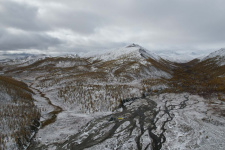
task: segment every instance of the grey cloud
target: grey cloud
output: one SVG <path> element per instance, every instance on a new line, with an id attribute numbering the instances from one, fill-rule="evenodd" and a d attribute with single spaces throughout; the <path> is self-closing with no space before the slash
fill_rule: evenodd
<path id="1" fill-rule="evenodd" d="M 46 22 L 50 22 L 52 25 L 52 27 L 59 28 L 70 29 L 77 33 L 84 34 L 93 34 L 96 28 L 100 28 L 104 23 L 104 19 L 97 15 L 90 12 L 82 11 L 70 10 L 64 11 L 66 10 L 60 10 L 47 15 L 49 16 L 46 18 Z"/>
<path id="2" fill-rule="evenodd" d="M 151 31 L 156 32 L 156 36 L 152 42 L 164 44 L 175 44 L 179 42 L 183 44 L 192 44 L 201 43 L 216 42 L 223 41 L 225 34 L 225 30 L 223 30 L 225 23 L 225 9 L 223 9 L 224 1 L 222 5 L 221 1 L 217 1 L 201 0 L 197 1 L 189 0 L 191 1 L 170 0 L 172 1 L 164 0 L 159 1 L 143 0 L 145 1 L 135 3 L 131 9 L 124 13 L 124 20 L 120 20 L 121 24 L 130 25 L 134 27 L 141 28 L 146 30 L 146 32 Z"/>
<path id="3" fill-rule="evenodd" d="M 0 13 L 0 27 L 5 28 L 11 27 L 21 29 L 26 31 L 26 37 L 30 39 L 23 43 L 24 47 L 34 47 L 40 49 L 46 48 L 50 46 L 54 47 L 56 51 L 60 49 L 64 49 L 71 53 L 74 50 L 78 52 L 90 51 L 92 50 L 117 47 L 126 43 L 138 43 L 149 49 L 181 49 L 189 51 L 189 49 L 196 50 L 200 49 L 211 48 L 217 49 L 221 46 L 225 47 L 225 32 L 224 28 L 225 24 L 225 8 L 224 10 L 225 1 L 219 0 L 190 0 L 186 1 L 176 0 L 144 0 L 140 1 L 132 0 L 113 1 L 101 0 L 63 0 L 31 0 L 36 3 L 29 1 L 21 3 L 11 2 L 5 0 L 0 4 L 4 8 Z M 2 37 L 7 38 L 10 43 L 9 47 L 7 42 L 3 43 L 6 49 L 12 47 L 17 48 L 11 45 L 18 45 L 18 35 L 7 33 Z M 69 33 L 74 41 L 68 39 L 67 33 L 61 33 L 62 29 L 71 30 Z M 59 34 L 54 34 L 59 40 L 52 38 L 45 33 L 52 31 Z M 113 32 L 114 28 L 118 29 L 122 32 Z M 38 14 L 39 10 L 44 10 L 44 13 Z M 59 46 L 60 41 L 63 41 L 65 42 Z M 38 47 L 39 44 L 43 46 Z"/>
<path id="4" fill-rule="evenodd" d="M 102 20 L 104 20 L 105 26 L 111 25 L 112 26 L 116 26 L 123 29 L 131 28 L 129 40 L 135 41 L 135 39 L 139 42 L 141 38 L 143 42 L 153 42 L 154 44 L 175 45 L 181 45 L 179 46 L 188 45 L 193 46 L 196 44 L 202 44 L 219 43 L 223 42 L 224 44 L 225 34 L 224 25 L 225 27 L 225 11 L 224 6 L 225 2 L 218 0 L 213 1 L 209 0 L 198 0 L 200 1 L 192 0 L 187 1 L 173 0 L 170 1 L 166 0 L 157 1 L 153 0 L 144 0 L 140 2 L 135 0 L 123 1 L 111 1 L 97 0 L 93 1 L 88 5 L 87 1 L 79 2 L 83 4 L 87 3 L 87 9 L 89 9 L 100 16 Z M 138 32 L 146 32 L 146 36 L 147 37 L 137 37 Z M 76 5 L 76 2 L 68 1 L 68 3 Z M 83 25 L 83 23 L 81 22 L 77 24 Z M 147 35 L 148 31 L 150 35 Z M 102 26 L 97 26 L 100 28 Z"/>
<path id="5" fill-rule="evenodd" d="M 31 33 L 13 34 L 8 32 L 4 30 L 0 30 L 0 50 L 5 50 L 5 51 L 9 50 L 28 49 L 48 49 L 48 47 L 55 46 L 56 46 L 62 43 L 61 42 L 59 39 L 51 37 L 45 34 L 37 33 Z"/>
<path id="6" fill-rule="evenodd" d="M 38 19 L 38 8 L 36 7 L 25 4 L 20 4 L 15 2 L 7 1 L 2 1 L 1 4 L 0 4 L 3 9 L 0 12 L 0 27 L 5 28 L 3 27 L 7 28 L 12 27 L 10 28 L 15 28 L 28 31 L 36 31 L 34 32 L 41 31 L 45 31 L 49 29 L 49 26 L 43 22 L 39 17 Z"/>
<path id="7" fill-rule="evenodd" d="M 97 54 L 103 53 L 107 51 L 109 51 L 113 48 L 117 48 L 122 47 L 128 45 L 128 43 L 116 42 L 99 43 L 99 42 L 92 40 L 85 43 L 85 45 L 81 43 L 82 44 L 76 44 L 76 46 L 74 47 L 68 47 L 67 45 L 63 44 L 57 47 L 57 49 L 49 51 L 49 54 L 61 55 L 68 54 L 76 54 L 80 55 L 95 54 L 99 53 Z"/>

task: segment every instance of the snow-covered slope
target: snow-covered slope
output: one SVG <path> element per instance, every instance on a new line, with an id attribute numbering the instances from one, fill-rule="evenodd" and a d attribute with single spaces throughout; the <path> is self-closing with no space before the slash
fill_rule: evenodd
<path id="1" fill-rule="evenodd" d="M 27 149 L 25 148 L 29 146 L 30 140 L 33 136 L 39 125 L 38 121 L 40 117 L 39 111 L 35 105 L 34 107 L 34 105 L 31 93 L 32 92 L 27 86 L 27 85 L 21 82 L 15 80 L 11 78 L 0 76 L 0 148 L 1 150 L 16 149 L 14 150 L 23 149 Z"/>
<path id="2" fill-rule="evenodd" d="M 89 58 L 90 62 L 97 62 L 99 63 L 93 65 L 100 69 L 101 68 L 109 71 L 116 76 L 124 74 L 136 79 L 139 78 L 158 78 L 163 77 L 167 78 L 171 77 L 170 72 L 171 65 L 166 61 L 162 59 L 162 58 L 155 54 L 136 44 L 131 44 L 131 45 L 108 52 L 104 54 L 96 55 Z"/>
<path id="3" fill-rule="evenodd" d="M 135 44 L 133 44 L 126 47 L 121 48 L 117 50 L 107 53 L 90 57 L 78 57 L 77 55 L 71 56 L 49 57 L 44 55 L 39 57 L 38 56 L 28 57 L 24 59 L 17 60 L 13 60 L 4 64 L 6 66 L 4 71 L 22 71 L 37 70 L 45 71 L 54 69 L 74 67 L 72 70 L 75 71 L 76 69 L 76 74 L 78 74 L 88 70 L 88 72 L 104 72 L 108 74 L 109 78 L 115 79 L 115 77 L 120 78 L 128 75 L 130 79 L 134 80 L 144 78 L 158 78 L 163 77 L 167 78 L 171 77 L 170 64 L 169 64 L 154 53 L 148 51 L 142 47 Z"/>
<path id="4" fill-rule="evenodd" d="M 140 46 L 136 44 L 132 44 L 125 47 L 121 48 L 120 48 L 116 50 L 103 54 L 99 55 L 95 55 L 94 58 L 106 61 L 118 59 L 140 58 L 144 58 L 143 57 L 147 59 L 147 58 L 151 58 L 159 61 L 160 57 L 152 52 L 151 52 Z"/>
<path id="5" fill-rule="evenodd" d="M 112 52 L 87 58 L 77 57 L 47 57 L 37 61 L 29 65 L 20 67 L 14 68 L 5 72 L 8 75 L 15 76 L 21 78 L 25 81 L 35 80 L 35 86 L 38 86 L 42 92 L 48 93 L 65 109 L 77 109 L 81 103 L 85 106 L 78 111 L 84 112 L 95 112 L 112 110 L 119 105 L 119 100 L 131 97 L 141 96 L 144 87 L 149 87 L 153 83 L 149 82 L 159 80 L 153 85 L 158 85 L 165 87 L 165 85 L 161 85 L 160 80 L 161 78 L 171 78 L 171 65 L 155 54 L 150 52 L 138 45 L 133 44 L 126 47 L 124 47 Z M 122 88 L 124 92 L 116 90 Z M 101 103 L 103 98 L 106 103 Z M 108 93 L 108 91 L 114 92 L 112 94 Z M 90 101 L 90 97 L 93 97 L 92 101 Z"/>
<path id="6" fill-rule="evenodd" d="M 216 61 L 217 65 L 221 66 L 225 65 L 225 48 L 221 48 L 221 49 L 211 53 L 207 56 L 202 59 L 201 61 L 208 60 L 208 59 L 212 59 Z"/>

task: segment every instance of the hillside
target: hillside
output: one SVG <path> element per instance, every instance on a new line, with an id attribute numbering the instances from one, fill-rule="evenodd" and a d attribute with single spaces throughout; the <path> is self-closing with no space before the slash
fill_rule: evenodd
<path id="1" fill-rule="evenodd" d="M 220 66 L 224 66 L 225 64 L 225 48 L 221 48 L 221 49 L 211 53 L 207 56 L 202 59 L 201 58 L 201 62 L 212 60 L 214 60 L 217 65 Z"/>
<path id="2" fill-rule="evenodd" d="M 119 106 L 121 99 L 140 96 L 143 92 L 143 89 L 147 89 L 151 81 L 167 79 L 171 77 L 171 68 L 173 67 L 170 62 L 165 61 L 158 56 L 146 50 L 140 46 L 133 44 L 113 52 L 95 56 L 82 58 L 80 57 L 49 57 L 35 61 L 34 63 L 24 66 L 20 65 L 12 69 L 5 69 L 5 73 L 22 79 L 24 81 L 34 81 L 33 85 L 44 93 L 54 97 L 58 103 L 62 104 L 64 109 L 70 109 L 76 106 L 83 112 L 95 112 L 112 110 Z M 101 102 L 103 98 L 106 102 L 103 107 L 102 102 Z M 122 93 L 121 89 L 125 89 Z"/>
<path id="3" fill-rule="evenodd" d="M 196 59 L 189 62 L 188 63 L 176 64 L 178 67 L 173 70 L 174 72 L 173 76 L 169 81 L 172 88 L 171 88 L 166 91 L 179 92 L 187 92 L 204 96 L 209 96 L 213 94 L 217 95 L 219 99 L 224 100 L 225 82 L 225 66 L 224 62 L 225 54 L 225 48 L 210 54 L 201 60 Z"/>
<path id="4" fill-rule="evenodd" d="M 39 125 L 40 113 L 36 106 L 34 105 L 32 96 L 32 92 L 27 86 L 27 85 L 21 82 L 15 80 L 11 78 L 0 76 L 0 90 L 1 88 L 0 95 L 0 149 L 4 150 L 7 149 L 22 149 L 28 146 L 30 141 L 30 140 L 34 134 L 36 132 Z"/>

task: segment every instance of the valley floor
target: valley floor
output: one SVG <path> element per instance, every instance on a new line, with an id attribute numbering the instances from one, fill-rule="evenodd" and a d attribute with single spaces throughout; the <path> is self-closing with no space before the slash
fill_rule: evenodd
<path id="1" fill-rule="evenodd" d="M 122 108 L 112 113 L 113 114 L 105 113 L 90 115 L 78 114 L 72 111 L 63 111 L 59 113 L 55 122 L 39 130 L 33 143 L 30 149 L 83 149 L 97 150 L 104 149 L 119 149 L 123 150 L 128 149 L 151 149 L 155 150 L 162 149 L 178 149 L 182 150 L 187 149 L 192 149 L 207 150 L 216 149 L 221 150 L 225 148 L 225 144 L 223 140 L 225 139 L 225 103 L 221 101 L 214 99 L 207 100 L 199 96 L 186 93 L 178 94 L 173 94 L 166 93 L 158 95 L 144 97 L 124 103 Z"/>

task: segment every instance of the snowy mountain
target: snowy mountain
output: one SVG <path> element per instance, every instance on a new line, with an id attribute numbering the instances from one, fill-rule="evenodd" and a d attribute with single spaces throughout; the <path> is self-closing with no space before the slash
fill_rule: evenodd
<path id="1" fill-rule="evenodd" d="M 96 59 L 98 59 L 106 61 L 118 59 L 124 59 L 122 58 L 129 59 L 129 58 L 131 59 L 135 57 L 140 59 L 144 59 L 151 58 L 155 60 L 159 60 L 160 58 L 160 57 L 153 53 L 140 46 L 136 44 L 132 44 L 125 47 L 121 48 L 120 48 L 111 52 L 99 55 L 92 56 Z"/>
<path id="2" fill-rule="evenodd" d="M 50 94 L 49 96 L 53 96 L 56 101 L 62 108 L 67 110 L 72 109 L 76 110 L 80 112 L 93 113 L 91 112 L 111 111 L 120 105 L 120 100 L 132 97 L 141 96 L 144 91 L 151 86 L 153 88 L 165 88 L 166 86 L 162 81 L 171 77 L 173 65 L 169 62 L 150 52 L 138 45 L 133 44 L 123 48 L 107 53 L 90 57 L 48 57 L 37 59 L 32 63 L 28 65 L 18 65 L 13 68 L 11 64 L 6 64 L 4 68 L 5 74 L 19 78 L 25 81 L 36 82 L 32 86 L 38 87 L 38 89 L 42 92 Z M 103 98 L 107 102 L 101 103 Z M 123 92 L 118 89 L 124 89 Z M 91 96 L 93 100 L 89 100 Z M 71 91 L 76 91 L 75 93 Z M 107 92 L 111 91 L 111 93 Z"/>
<path id="3" fill-rule="evenodd" d="M 14 59 L 9 62 L 8 63 L 12 65 L 15 64 L 20 65 L 18 66 L 22 66 L 29 65 L 39 60 L 44 59 L 47 57 L 49 57 L 49 56 L 42 54 L 40 55 L 32 55 L 27 57 Z"/>
<path id="4" fill-rule="evenodd" d="M 25 67 L 41 61 L 48 58 L 50 59 L 53 58 L 51 59 L 56 59 L 60 58 L 66 60 L 64 59 L 68 59 L 69 60 L 64 63 L 66 64 L 61 64 L 61 62 L 57 62 L 60 64 L 55 64 L 59 66 L 61 65 L 65 67 L 68 66 L 72 66 L 75 64 L 69 61 L 74 58 L 78 58 L 79 56 L 75 54 L 59 56 L 60 57 L 55 57 L 43 54 L 39 54 L 41 55 L 31 55 L 24 57 L 13 59 L 5 59 L 0 61 L 0 66 L 7 66 L 7 68 L 2 69 L 5 70 L 11 70 L 15 68 L 21 67 Z M 53 63 L 54 65 L 54 62 Z"/>
<path id="5" fill-rule="evenodd" d="M 221 49 L 211 53 L 207 56 L 200 60 L 202 61 L 211 60 L 215 61 L 217 65 L 221 66 L 225 65 L 225 48 L 221 48 Z"/>
<path id="6" fill-rule="evenodd" d="M 9 71 L 18 70 L 22 71 L 25 69 L 27 72 L 28 70 L 38 68 L 42 70 L 41 68 L 49 69 L 54 68 L 64 68 L 73 67 L 81 69 L 83 67 L 84 70 L 89 69 L 89 72 L 110 72 L 113 76 L 120 76 L 124 72 L 130 76 L 134 79 L 140 78 L 144 76 L 151 76 L 152 78 L 165 77 L 167 78 L 170 77 L 170 64 L 155 54 L 148 51 L 142 47 L 138 45 L 133 44 L 126 47 L 118 49 L 118 50 L 103 54 L 90 57 L 86 57 L 82 58 L 77 56 L 78 55 L 71 56 L 49 57 L 45 55 L 37 56 L 30 56 L 26 58 L 22 59 L 15 60 L 9 61 L 4 64 L 5 70 Z"/>
<path id="7" fill-rule="evenodd" d="M 14 59 L 10 59 L 2 60 L 0 63 L 0 68 L 1 66 L 5 66 L 5 67 L 1 69 L 4 71 L 9 70 L 20 67 L 24 67 L 32 64 L 35 62 L 46 58 L 50 56 L 48 56 L 43 54 L 39 55 L 31 55 L 24 57 Z"/>
<path id="8" fill-rule="evenodd" d="M 181 63 L 185 63 L 197 58 L 201 57 L 205 57 L 205 54 L 201 54 L 204 52 L 202 51 L 203 52 L 199 51 L 201 52 L 191 52 L 190 50 L 190 52 L 178 50 L 177 51 L 171 50 L 165 50 L 161 51 L 156 51 L 155 53 L 161 57 L 162 58 L 166 60 L 168 60 L 174 62 Z"/>
<path id="9" fill-rule="evenodd" d="M 0 62 L 8 60 L 17 59 L 22 59 L 29 56 L 32 56 L 34 54 L 24 53 L 6 53 L 5 51 L 5 53 L 1 51 L 0 52 Z"/>
<path id="10" fill-rule="evenodd" d="M 0 63 L 0 73 L 5 76 L 11 76 L 15 79 L 10 80 L 9 84 L 0 84 L 1 89 L 0 94 L 1 101 L 8 101 L 1 110 L 10 109 L 11 105 L 15 105 L 10 95 L 18 95 L 15 99 L 21 96 L 17 90 L 23 87 L 25 91 L 32 90 L 32 101 L 30 96 L 22 96 L 23 101 L 30 100 L 40 111 L 40 128 L 32 140 L 31 145 L 27 139 L 24 146 L 30 144 L 29 149 L 75 149 L 79 150 L 86 149 L 121 149 L 177 149 L 181 147 L 184 149 L 190 149 L 194 148 L 199 149 L 223 149 L 225 145 L 222 139 L 224 139 L 224 128 L 225 120 L 224 115 L 225 105 L 224 101 L 225 99 L 224 86 L 225 88 L 224 48 L 200 60 L 195 59 L 189 62 L 183 63 L 171 62 L 144 48 L 136 44 L 133 44 L 102 54 L 86 57 L 80 57 L 76 55 L 69 55 L 54 57 L 44 55 L 38 56 L 31 56 L 21 59 L 16 59 Z M 8 145 L 15 145 L 18 141 L 9 140 Z M 16 83 L 17 87 L 9 86 L 11 82 Z M 218 141 L 218 143 L 211 143 L 211 141 Z M 28 85 L 22 87 L 17 85 Z M 4 86 L 8 86 L 6 91 Z M 4 146 L 4 141 L 0 146 Z M 9 135 L 11 132 L 4 133 Z M 6 118 L 3 116 L 2 121 Z M 24 101 L 21 105 L 25 105 Z"/>
<path id="11" fill-rule="evenodd" d="M 225 90 L 225 70 L 224 49 L 220 50 L 212 53 L 205 57 L 201 59 L 195 59 L 191 61 L 186 63 L 176 64 L 178 66 L 173 70 L 173 74 L 171 80 L 170 78 L 171 83 L 170 86 L 171 84 L 170 90 L 172 89 L 181 92 L 188 92 L 193 94 L 197 94 L 206 97 L 208 97 L 216 93 L 218 94 L 218 99 L 224 99 L 219 95 L 223 95 Z"/>
<path id="12" fill-rule="evenodd" d="M 223 48 L 221 49 L 211 53 L 207 56 L 201 59 L 200 60 L 199 62 L 195 64 L 195 67 L 198 68 L 203 71 L 207 73 L 211 78 L 217 78 L 223 80 L 222 78 L 225 77 L 225 49 Z"/>

